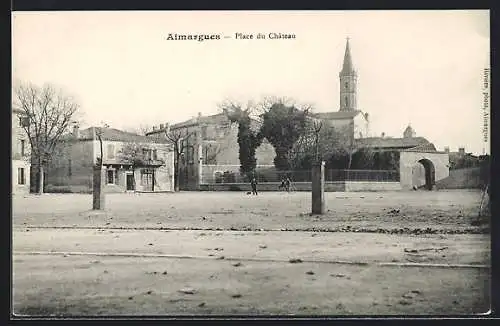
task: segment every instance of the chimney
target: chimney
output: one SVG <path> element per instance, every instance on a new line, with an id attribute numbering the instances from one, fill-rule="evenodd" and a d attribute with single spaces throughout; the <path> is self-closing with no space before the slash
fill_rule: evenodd
<path id="1" fill-rule="evenodd" d="M 459 155 L 463 156 L 464 154 L 465 156 L 465 149 L 464 147 L 460 147 L 458 150 Z"/>
<path id="2" fill-rule="evenodd" d="M 77 124 L 76 123 L 73 127 L 73 132 L 72 132 L 74 137 L 78 139 L 80 135 L 79 132 L 79 125 Z"/>
<path id="3" fill-rule="evenodd" d="M 449 153 L 450 149 L 447 145 L 446 147 L 445 145 L 444 150 L 446 153 Z"/>
<path id="4" fill-rule="evenodd" d="M 382 138 L 386 137 L 385 136 L 385 132 L 382 132 L 381 135 Z"/>
<path id="5" fill-rule="evenodd" d="M 152 129 L 154 132 L 156 130 L 156 126 L 153 126 Z"/>
<path id="6" fill-rule="evenodd" d="M 163 124 L 160 124 L 159 127 L 160 130 L 162 130 L 164 126 Z"/>
<path id="7" fill-rule="evenodd" d="M 200 112 L 198 112 L 198 117 L 201 117 L 202 115 L 202 113 Z"/>

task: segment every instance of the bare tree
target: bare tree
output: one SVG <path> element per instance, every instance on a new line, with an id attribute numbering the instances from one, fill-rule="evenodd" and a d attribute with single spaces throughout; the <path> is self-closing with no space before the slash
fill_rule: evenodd
<path id="1" fill-rule="evenodd" d="M 208 142 L 205 142 L 204 146 L 203 147 L 203 152 L 205 164 L 213 164 L 213 165 L 217 164 L 217 156 L 221 153 L 224 148 L 223 146 L 216 141 L 212 141 Z"/>
<path id="2" fill-rule="evenodd" d="M 194 132 L 189 132 L 188 129 L 180 128 L 173 130 L 165 130 L 165 137 L 173 147 L 175 156 L 174 163 L 174 175 L 175 191 L 178 192 L 179 190 L 180 162 L 180 160 L 183 154 L 187 147 L 187 142 L 190 137 L 194 135 Z"/>
<path id="3" fill-rule="evenodd" d="M 38 175 L 38 183 L 37 187 L 39 195 L 43 193 L 44 175 L 44 167 L 50 161 L 54 154 L 59 141 L 65 132 L 69 131 L 72 122 L 79 106 L 70 96 L 64 94 L 61 90 L 57 91 L 53 86 L 49 84 L 39 87 L 30 83 L 17 85 L 14 89 L 14 101 L 13 106 L 23 111 L 27 122 L 23 124 L 23 128 L 28 136 L 31 147 L 31 153 Z"/>
<path id="4" fill-rule="evenodd" d="M 146 133 L 151 131 L 152 129 L 153 128 L 149 126 L 151 125 L 145 124 L 140 124 L 139 126 L 135 127 L 129 127 L 124 129 L 125 131 L 141 135 L 146 135 Z"/>

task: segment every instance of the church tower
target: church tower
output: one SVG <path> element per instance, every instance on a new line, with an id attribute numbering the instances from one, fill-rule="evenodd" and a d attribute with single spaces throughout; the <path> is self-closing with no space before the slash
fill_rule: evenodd
<path id="1" fill-rule="evenodd" d="M 349 38 L 347 38 L 344 58 L 342 70 L 339 74 L 340 82 L 340 106 L 339 111 L 353 111 L 357 110 L 357 73 L 354 68 L 352 61 L 350 50 L 349 42 Z"/>

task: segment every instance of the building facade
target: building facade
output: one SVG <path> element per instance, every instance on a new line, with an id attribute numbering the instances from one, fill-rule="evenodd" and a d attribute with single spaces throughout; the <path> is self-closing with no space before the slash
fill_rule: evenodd
<path id="1" fill-rule="evenodd" d="M 149 137 L 166 139 L 165 133 L 184 135 L 181 141 L 182 154 L 179 161 L 179 184 L 181 190 L 195 190 L 199 189 L 200 184 L 213 182 L 225 174 L 238 174 L 240 169 L 238 136 L 238 125 L 229 121 L 227 113 L 223 112 L 218 114 L 207 116 L 199 115 L 187 121 L 171 125 L 165 124 L 154 126 L 152 130 L 145 134 Z M 270 143 L 265 139 L 256 151 L 257 166 L 274 166 L 275 151 Z"/>
<path id="2" fill-rule="evenodd" d="M 11 186 L 13 195 L 18 194 L 27 194 L 30 190 L 30 144 L 29 139 L 23 127 L 27 120 L 22 110 L 13 109 L 12 114 L 12 125 L 11 146 L 12 182 Z"/>
<path id="3" fill-rule="evenodd" d="M 93 167 L 101 156 L 101 141 L 102 147 L 103 167 L 105 175 L 105 183 L 104 192 L 118 192 L 135 191 L 142 192 L 170 192 L 174 190 L 173 169 L 173 150 L 167 142 L 111 128 L 92 127 L 82 130 L 75 126 L 72 135 L 67 135 L 61 143 L 56 154 L 47 168 L 46 187 L 46 192 L 72 192 L 87 193 L 92 191 L 92 185 Z"/>

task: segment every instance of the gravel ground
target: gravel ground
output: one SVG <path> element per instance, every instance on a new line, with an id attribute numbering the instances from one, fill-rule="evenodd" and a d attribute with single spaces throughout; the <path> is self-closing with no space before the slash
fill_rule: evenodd
<path id="1" fill-rule="evenodd" d="M 285 260 L 296 258 L 318 260 L 331 260 L 369 262 L 413 262 L 439 264 L 467 264 L 490 265 L 490 238 L 485 235 L 430 235 L 414 236 L 381 234 L 310 232 L 278 232 L 206 231 L 109 230 L 69 230 L 29 229 L 29 233 L 24 230 L 15 230 L 13 237 L 13 252 L 74 252 L 179 255 L 213 258 L 224 256 L 226 258 Z"/>
<path id="2" fill-rule="evenodd" d="M 19 315 L 122 315 L 225 314 L 367 315 L 454 315 L 483 313 L 489 310 L 490 258 L 490 239 L 488 226 L 473 226 L 479 209 L 480 193 L 475 191 L 350 193 L 326 193 L 327 213 L 321 216 L 310 216 L 310 193 L 264 193 L 256 197 L 236 192 L 186 192 L 174 194 L 109 194 L 106 198 L 106 211 L 90 211 L 92 200 L 91 195 L 57 194 L 18 196 L 13 197 L 13 296 L 14 312 Z M 476 265 L 467 267 L 451 267 L 446 264 Z"/>
<path id="3" fill-rule="evenodd" d="M 104 257 L 40 256 L 16 255 L 14 262 L 17 267 L 14 276 L 14 312 L 19 315 L 42 316 L 58 315 L 69 316 L 110 315 L 195 315 L 200 314 L 233 315 L 237 314 L 264 315 L 276 314 L 283 315 L 440 315 L 459 315 L 485 313 L 489 308 L 489 270 L 475 269 L 404 268 L 307 263 L 259 262 L 216 260 Z"/>
<path id="4" fill-rule="evenodd" d="M 48 194 L 40 196 L 15 197 L 13 201 L 13 223 L 15 227 L 30 226 L 63 227 L 125 228 L 232 230 L 287 230 L 368 232 L 391 233 L 489 233 L 488 226 L 472 226 L 478 214 L 480 195 L 479 191 L 439 191 L 344 193 L 326 193 L 327 212 L 323 216 L 310 216 L 310 194 L 303 192 L 289 193 L 267 192 L 257 196 L 251 196 L 238 192 L 193 192 L 146 194 L 108 194 L 106 198 L 106 211 L 96 212 L 91 210 L 92 199 L 90 195 L 64 194 Z"/>

